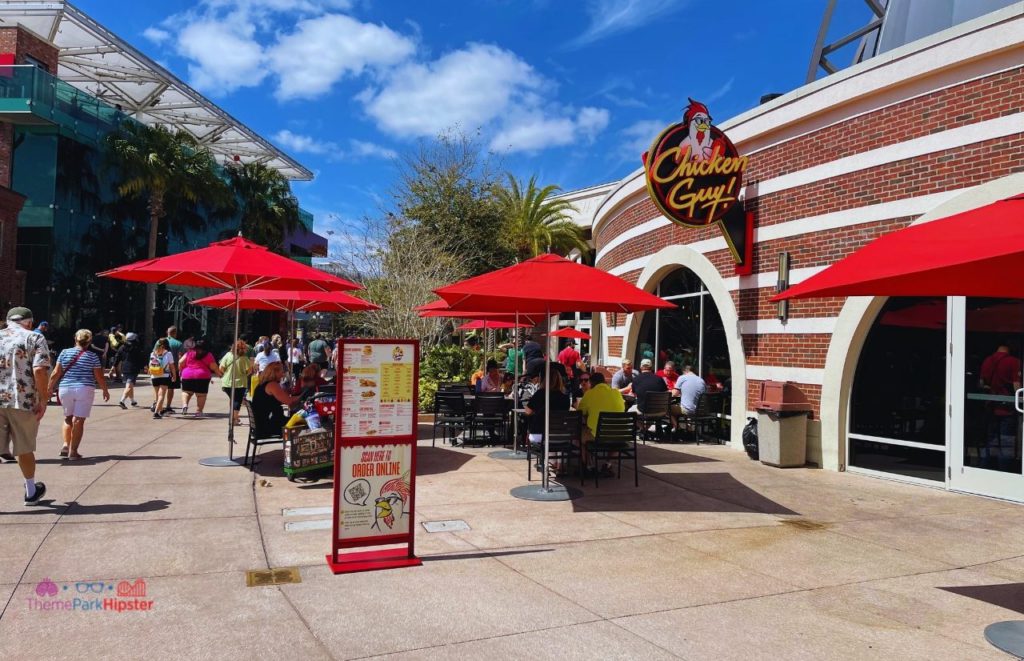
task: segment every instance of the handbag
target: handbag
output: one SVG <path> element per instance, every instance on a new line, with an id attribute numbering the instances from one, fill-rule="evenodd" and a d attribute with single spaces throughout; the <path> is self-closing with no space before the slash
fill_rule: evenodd
<path id="1" fill-rule="evenodd" d="M 59 393 L 59 386 L 64 377 L 77 362 L 81 356 L 85 353 L 86 350 L 80 350 L 80 351 L 71 362 L 65 370 L 63 370 L 60 378 L 55 385 L 56 402 L 59 406 L 62 404 Z"/>

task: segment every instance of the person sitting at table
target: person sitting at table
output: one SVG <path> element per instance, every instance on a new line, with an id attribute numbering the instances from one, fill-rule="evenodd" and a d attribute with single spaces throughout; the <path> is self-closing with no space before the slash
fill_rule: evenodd
<path id="1" fill-rule="evenodd" d="M 670 389 L 674 388 L 676 382 L 680 375 L 676 369 L 674 361 L 665 361 L 663 369 L 656 372 L 657 376 L 662 378 L 665 382 L 667 387 Z"/>
<path id="2" fill-rule="evenodd" d="M 692 365 L 686 364 L 672 391 L 673 396 L 679 397 L 680 401 L 678 405 L 672 405 L 672 415 L 677 417 L 681 415 L 692 416 L 696 411 L 700 396 L 706 392 L 707 388 L 703 379 L 692 371 Z"/>
<path id="3" fill-rule="evenodd" d="M 326 385 L 327 381 L 320 376 L 320 370 L 318 366 L 314 364 L 310 364 L 303 369 L 291 392 L 292 395 L 303 395 L 316 392 L 320 386 Z"/>
<path id="4" fill-rule="evenodd" d="M 513 373 L 509 372 L 505 372 L 502 376 L 501 392 L 506 395 L 510 395 L 512 392 L 514 384 L 514 377 Z"/>
<path id="5" fill-rule="evenodd" d="M 601 412 L 615 412 L 620 413 L 625 410 L 625 403 L 621 393 L 606 384 L 604 375 L 598 371 L 590 375 L 590 388 L 578 403 L 577 408 L 585 417 L 585 424 L 582 431 L 583 446 L 582 450 L 583 456 L 587 457 L 586 444 L 592 441 L 596 435 L 599 417 Z M 601 468 L 602 476 L 612 477 L 613 472 L 610 464 L 606 463 Z M 596 469 L 592 465 L 590 469 Z"/>
<path id="6" fill-rule="evenodd" d="M 483 377 L 477 380 L 475 386 L 476 393 L 487 393 L 502 392 L 502 382 L 497 361 L 493 359 L 489 359 L 486 364 L 486 372 Z"/>
<path id="7" fill-rule="evenodd" d="M 628 410 L 643 413 L 646 409 L 646 405 L 647 395 L 652 392 L 666 392 L 668 388 L 663 378 L 656 375 L 653 371 L 653 360 L 644 358 L 640 364 L 640 372 L 633 380 L 632 386 L 634 394 L 636 398 L 636 404 Z"/>
<path id="8" fill-rule="evenodd" d="M 550 378 L 550 389 L 543 384 L 543 370 L 531 374 L 531 378 L 538 387 L 525 405 L 524 410 L 528 425 L 529 443 L 538 444 L 543 442 L 545 418 L 545 400 L 550 397 L 550 411 L 568 411 L 570 407 L 570 396 L 559 372 L 551 369 Z M 538 454 L 537 465 L 537 471 L 543 470 L 542 461 L 542 454 Z"/>
<path id="9" fill-rule="evenodd" d="M 632 385 L 634 377 L 634 373 L 632 367 L 632 363 L 630 359 L 624 359 L 622 362 L 622 367 L 612 378 L 611 387 L 623 395 L 632 394 Z"/>
<path id="10" fill-rule="evenodd" d="M 259 381 L 252 398 L 253 421 L 255 439 L 280 437 L 287 420 L 283 406 L 291 406 L 298 402 L 300 398 L 288 394 L 281 385 L 285 370 L 283 364 L 279 361 L 268 364 L 259 376 Z"/>

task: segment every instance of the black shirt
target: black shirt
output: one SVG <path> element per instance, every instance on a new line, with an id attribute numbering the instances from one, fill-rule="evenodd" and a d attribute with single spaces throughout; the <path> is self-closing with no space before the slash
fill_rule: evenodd
<path id="1" fill-rule="evenodd" d="M 646 371 L 635 375 L 632 382 L 632 389 L 637 401 L 637 406 L 639 411 L 643 412 L 645 409 L 647 394 L 651 392 L 664 392 L 668 390 L 667 385 L 662 377 L 658 377 L 655 373 Z"/>
<path id="2" fill-rule="evenodd" d="M 543 350 L 538 342 L 530 340 L 523 343 L 522 351 L 526 362 L 529 363 L 531 360 L 543 358 Z"/>
<path id="3" fill-rule="evenodd" d="M 533 394 L 527 403 L 527 406 L 533 413 L 527 417 L 528 423 L 528 432 L 532 434 L 544 434 L 545 389 L 540 389 Z M 551 391 L 550 396 L 551 409 L 554 411 L 568 411 L 570 407 L 570 397 L 567 392 Z"/>

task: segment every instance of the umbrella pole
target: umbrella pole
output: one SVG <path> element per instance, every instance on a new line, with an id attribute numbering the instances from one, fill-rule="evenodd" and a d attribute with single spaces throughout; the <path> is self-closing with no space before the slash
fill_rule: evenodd
<path id="1" fill-rule="evenodd" d="M 519 353 L 517 348 L 518 344 L 518 334 L 519 314 L 517 309 L 515 317 L 516 328 L 513 329 L 513 333 L 514 339 L 512 348 L 510 350 L 514 352 L 514 371 L 513 396 L 514 408 L 518 409 L 522 407 L 519 397 L 518 381 L 519 377 Z M 513 453 L 518 455 L 518 422 L 519 416 L 518 412 L 513 412 L 513 429 L 514 433 L 513 442 Z"/>
<path id="2" fill-rule="evenodd" d="M 228 450 L 227 456 L 204 458 L 199 461 L 200 465 L 211 467 L 218 467 L 237 466 L 241 465 L 233 458 L 234 436 L 234 398 L 235 398 L 238 355 L 236 349 L 238 341 L 240 308 L 240 290 L 237 284 L 234 290 L 235 300 L 234 340 L 230 348 L 232 359 L 230 371 L 230 378 L 231 382 L 229 407 Z"/>
<path id="3" fill-rule="evenodd" d="M 544 387 L 545 391 L 544 430 L 544 443 L 542 477 L 542 486 L 545 491 L 549 491 L 549 446 L 550 424 L 550 401 L 551 382 L 550 377 L 551 363 L 550 359 L 551 347 L 551 336 L 550 332 L 551 324 L 550 310 L 547 315 L 547 324 L 548 332 L 546 336 L 545 357 L 545 382 Z"/>
<path id="4" fill-rule="evenodd" d="M 229 432 L 228 436 L 229 444 L 229 449 L 228 456 L 229 460 L 233 460 L 234 434 L 234 401 L 236 385 L 236 378 L 237 372 L 235 366 L 237 362 L 237 354 L 232 361 L 232 372 L 230 402 L 229 419 Z M 239 332 L 240 319 L 240 291 L 236 286 L 235 291 L 235 300 L 234 339 L 231 349 L 233 353 L 237 345 Z"/>

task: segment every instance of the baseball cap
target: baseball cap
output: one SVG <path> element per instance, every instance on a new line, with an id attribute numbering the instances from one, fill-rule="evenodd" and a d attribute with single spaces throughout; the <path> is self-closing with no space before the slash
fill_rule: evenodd
<path id="1" fill-rule="evenodd" d="M 642 368 L 649 368 L 653 367 L 653 363 L 651 359 L 646 359 L 646 358 L 641 361 L 640 366 Z"/>
<path id="2" fill-rule="evenodd" d="M 130 332 L 126 334 L 126 340 L 129 341 L 135 341 L 139 338 L 137 334 L 133 332 Z"/>
<path id="3" fill-rule="evenodd" d="M 8 311 L 6 319 L 9 321 L 14 321 L 19 322 L 24 320 L 33 318 L 33 314 L 31 310 L 26 307 L 14 307 Z"/>

